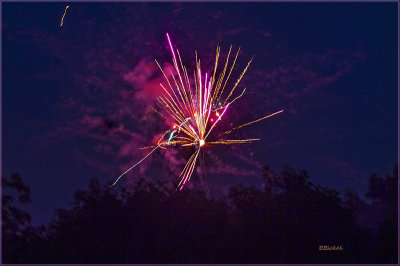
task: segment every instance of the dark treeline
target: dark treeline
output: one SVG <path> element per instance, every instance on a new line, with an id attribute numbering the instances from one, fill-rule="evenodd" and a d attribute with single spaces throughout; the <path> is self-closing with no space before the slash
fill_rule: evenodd
<path id="1" fill-rule="evenodd" d="M 30 203 L 30 190 L 17 173 L 2 179 L 2 245 L 3 263 L 397 263 L 397 202 L 398 168 L 396 164 L 392 173 L 383 178 L 376 175 L 370 176 L 368 190 L 365 196 L 371 200 L 368 204 L 350 188 L 341 195 L 335 190 L 311 183 L 306 172 L 286 166 L 278 173 L 265 166 L 263 174 L 264 190 L 241 185 L 231 187 L 228 195 L 219 199 L 208 199 L 202 191 L 168 189 L 164 184 L 140 180 L 132 191 L 123 188 L 111 190 L 92 179 L 87 190 L 77 190 L 74 194 L 74 201 L 70 209 L 57 209 L 51 222 L 46 226 L 30 227 L 31 216 L 21 209 L 21 205 Z M 319 250 L 320 245 L 340 247 L 344 250 Z"/>

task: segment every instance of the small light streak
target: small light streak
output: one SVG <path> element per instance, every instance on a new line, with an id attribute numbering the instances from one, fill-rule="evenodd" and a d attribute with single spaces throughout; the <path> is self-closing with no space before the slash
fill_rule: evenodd
<path id="1" fill-rule="evenodd" d="M 67 5 L 65 9 L 64 13 L 61 20 L 60 27 L 63 25 L 63 21 L 66 14 L 67 10 L 69 7 L 69 5 Z"/>

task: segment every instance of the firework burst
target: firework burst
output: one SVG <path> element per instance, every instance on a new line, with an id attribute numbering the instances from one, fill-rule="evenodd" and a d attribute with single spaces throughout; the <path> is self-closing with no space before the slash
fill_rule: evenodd
<path id="1" fill-rule="evenodd" d="M 180 182 L 177 189 L 181 190 L 189 180 L 194 170 L 201 150 L 211 145 L 223 144 L 227 145 L 243 143 L 250 143 L 261 139 L 227 139 L 226 136 L 236 130 L 283 112 L 282 110 L 247 123 L 231 128 L 213 139 L 210 135 L 221 120 L 226 117 L 227 110 L 231 105 L 245 93 L 246 88 L 235 98 L 231 99 L 238 85 L 253 60 L 251 59 L 248 63 L 228 93 L 226 91 L 227 96 L 223 97 L 226 86 L 236 62 L 240 49 L 240 47 L 236 53 L 228 73 L 227 72 L 232 46 L 230 48 L 222 71 L 217 74 L 217 70 L 220 54 L 220 47 L 217 46 L 214 70 L 212 75 L 202 74 L 200 63 L 196 52 L 196 66 L 192 82 L 189 78 L 187 70 L 183 64 L 178 50 L 174 50 L 169 36 L 167 32 L 167 37 L 172 56 L 172 60 L 175 72 L 165 73 L 156 59 L 155 61 L 164 76 L 165 82 L 159 84 L 163 90 L 163 95 L 157 98 L 158 109 L 153 110 L 168 121 L 172 123 L 172 129 L 165 132 L 155 145 L 142 148 L 143 149 L 152 149 L 149 153 L 119 176 L 111 186 L 113 186 L 119 181 L 121 177 L 138 165 L 152 153 L 159 148 L 164 149 L 171 146 L 184 146 L 182 147 L 194 146 L 195 150 L 187 162 L 179 176 Z"/>

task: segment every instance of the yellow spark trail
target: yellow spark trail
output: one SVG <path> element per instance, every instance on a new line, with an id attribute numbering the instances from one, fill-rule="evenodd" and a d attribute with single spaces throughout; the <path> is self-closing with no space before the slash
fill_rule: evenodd
<path id="1" fill-rule="evenodd" d="M 63 21 L 68 8 L 69 8 L 69 5 L 67 5 L 65 9 L 64 13 L 61 20 L 60 27 L 63 25 Z"/>

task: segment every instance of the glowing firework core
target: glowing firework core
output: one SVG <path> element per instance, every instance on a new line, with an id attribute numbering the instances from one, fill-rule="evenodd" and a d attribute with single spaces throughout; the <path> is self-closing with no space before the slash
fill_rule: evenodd
<path id="1" fill-rule="evenodd" d="M 172 146 L 195 147 L 195 151 L 187 162 L 184 168 L 179 176 L 181 180 L 178 186 L 180 191 L 190 178 L 195 168 L 200 151 L 200 147 L 204 146 L 206 138 L 208 145 L 221 144 L 229 145 L 239 143 L 250 143 L 260 139 L 241 139 L 235 140 L 222 138 L 222 136 L 230 134 L 233 131 L 252 124 L 282 112 L 281 110 L 272 114 L 230 129 L 219 135 L 216 141 L 211 134 L 211 140 L 207 139 L 212 131 L 223 117 L 229 107 L 233 102 L 242 97 L 246 89 L 238 96 L 229 102 L 228 101 L 251 63 L 252 58 L 248 63 L 227 95 L 224 91 L 235 64 L 240 48 L 238 50 L 226 78 L 227 69 L 232 46 L 230 48 L 222 71 L 217 75 L 218 60 L 220 55 L 220 47 L 217 47 L 214 70 L 212 75 L 202 75 L 200 64 L 196 54 L 196 69 L 194 72 L 193 80 L 189 79 L 188 73 L 186 68 L 183 64 L 178 50 L 174 51 L 168 32 L 167 37 L 172 56 L 172 60 L 175 73 L 171 70 L 166 74 L 157 61 L 155 60 L 165 79 L 165 83 L 159 83 L 165 93 L 157 99 L 161 111 L 154 109 L 155 112 L 159 114 L 168 121 L 173 121 L 173 130 L 167 130 L 158 141 L 157 145 L 142 148 L 142 149 L 153 148 L 145 157 L 122 174 L 117 179 L 111 186 L 115 185 L 122 176 L 140 163 L 158 148 L 164 149 L 168 146 Z M 167 139 L 164 139 L 167 134 Z"/>
<path id="2" fill-rule="evenodd" d="M 199 143 L 200 147 L 204 145 L 205 143 L 206 142 L 202 139 L 200 139 Z"/>

